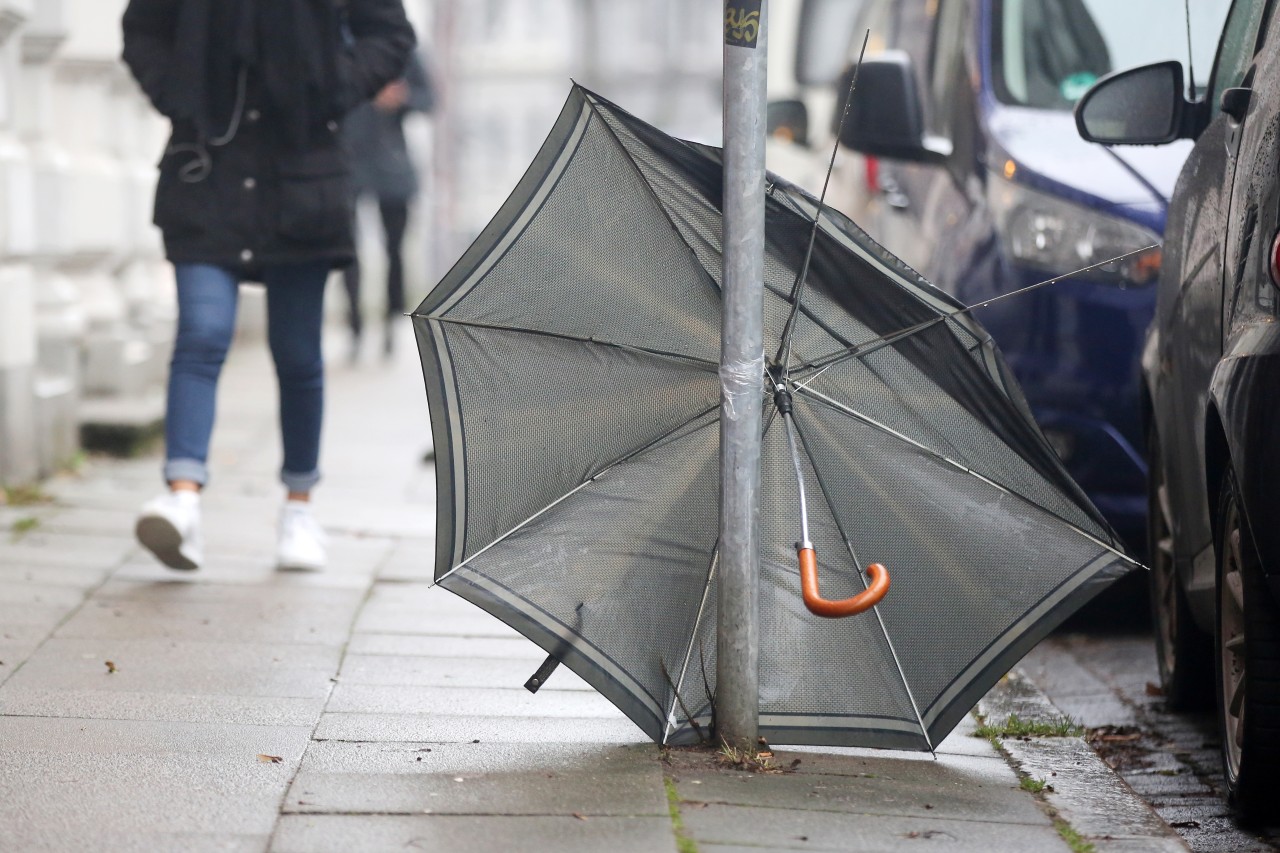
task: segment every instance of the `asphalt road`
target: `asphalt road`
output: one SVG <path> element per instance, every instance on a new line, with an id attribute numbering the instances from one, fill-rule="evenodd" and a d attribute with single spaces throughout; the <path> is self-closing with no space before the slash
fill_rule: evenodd
<path id="1" fill-rule="evenodd" d="M 1029 654 L 1021 667 L 1062 711 L 1086 728 L 1088 738 L 1106 761 L 1180 834 L 1192 850 L 1236 853 L 1280 851 L 1280 821 L 1268 828 L 1243 828 L 1232 816 L 1222 788 L 1218 735 L 1213 714 L 1179 714 L 1168 711 L 1160 692 L 1142 577 L 1106 594 Z"/>

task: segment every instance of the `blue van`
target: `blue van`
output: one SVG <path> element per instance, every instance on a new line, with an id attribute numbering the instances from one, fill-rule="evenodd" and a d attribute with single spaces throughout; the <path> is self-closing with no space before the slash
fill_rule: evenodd
<path id="1" fill-rule="evenodd" d="M 836 90 L 846 92 L 865 33 L 870 34 L 846 121 L 837 130 L 844 160 L 863 158 L 861 208 L 845 210 L 876 239 L 940 287 L 970 306 L 1087 267 L 1087 271 L 974 312 L 1006 355 L 1042 428 L 1070 471 L 1130 548 L 1141 554 L 1145 542 L 1146 474 L 1140 404 L 1140 349 L 1153 312 L 1168 199 L 1190 146 L 1186 140 L 1167 146 L 1110 148 L 1081 140 L 1071 112 L 1082 93 L 1109 71 L 1169 59 L 1181 61 L 1198 87 L 1209 70 L 1229 0 L 903 0 L 861 0 L 848 40 L 847 69 Z"/>

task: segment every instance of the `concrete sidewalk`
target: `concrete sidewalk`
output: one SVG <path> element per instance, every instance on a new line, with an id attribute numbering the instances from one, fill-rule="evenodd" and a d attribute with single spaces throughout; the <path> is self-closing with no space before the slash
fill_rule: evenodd
<path id="1" fill-rule="evenodd" d="M 274 376 L 261 346 L 237 345 L 223 379 L 210 485 L 205 495 L 206 566 L 191 575 L 161 568 L 131 539 L 135 508 L 159 489 L 158 459 L 91 459 L 80 472 L 44 484 L 51 503 L 0 507 L 0 848 L 6 851 L 506 851 L 957 850 L 994 851 L 1183 849 L 1180 841 L 1107 770 L 1079 738 L 1041 738 L 996 749 L 967 721 L 931 756 L 859 750 L 778 750 L 775 761 L 786 773 L 722 769 L 708 753 L 660 750 L 607 702 L 563 667 L 535 697 L 521 687 L 544 656 L 538 648 L 480 610 L 429 584 L 433 564 L 434 470 L 421 459 L 431 440 L 422 382 L 406 322 L 395 360 L 346 367 L 341 332 L 334 330 L 319 516 L 331 533 L 331 569 L 321 574 L 278 573 L 270 566 L 279 500 Z M 1030 685 L 1014 681 L 995 690 L 986 703 L 991 719 L 1047 713 Z"/>

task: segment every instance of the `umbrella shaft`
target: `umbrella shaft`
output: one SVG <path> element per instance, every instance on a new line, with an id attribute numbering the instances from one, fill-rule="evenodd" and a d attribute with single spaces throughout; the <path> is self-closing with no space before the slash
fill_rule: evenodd
<path id="1" fill-rule="evenodd" d="M 791 411 L 785 411 L 782 416 L 797 482 L 800 516 L 801 537 L 799 547 L 812 549 L 809 532 L 805 486 L 800 457 L 797 444 L 795 438 Z"/>

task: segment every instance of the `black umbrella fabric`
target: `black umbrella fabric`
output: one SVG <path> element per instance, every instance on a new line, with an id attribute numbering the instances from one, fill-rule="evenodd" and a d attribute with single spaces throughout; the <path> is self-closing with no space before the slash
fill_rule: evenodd
<path id="1" fill-rule="evenodd" d="M 438 475 L 437 582 L 519 630 L 580 675 L 658 742 L 680 744 L 706 737 L 713 723 L 715 679 L 722 163 L 719 150 L 673 139 L 589 91 L 575 87 L 541 151 L 498 214 L 413 314 L 430 406 Z M 998 678 L 1056 625 L 1133 565 L 1039 432 L 1002 358 L 985 331 L 952 300 L 873 242 L 845 217 L 823 210 L 788 354 L 795 431 L 824 596 L 842 598 L 864 590 L 866 563 L 884 563 L 893 585 L 881 604 L 861 615 L 835 620 L 817 618 L 802 603 L 795 551 L 799 499 L 796 472 L 774 399 L 777 364 L 759 378 L 763 408 L 760 610 L 760 732 L 772 742 L 932 749 Z M 811 196 L 771 176 L 766 196 L 765 353 L 777 354 L 819 205 Z"/>

